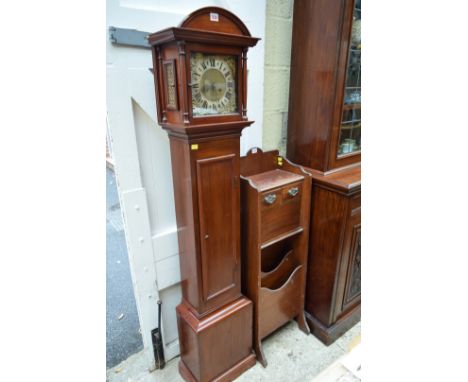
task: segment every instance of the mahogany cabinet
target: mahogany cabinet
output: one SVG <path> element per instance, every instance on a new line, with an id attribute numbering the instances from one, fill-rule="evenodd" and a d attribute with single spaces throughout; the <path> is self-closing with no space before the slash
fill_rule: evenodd
<path id="1" fill-rule="evenodd" d="M 153 67 L 159 124 L 169 133 L 181 272 L 182 302 L 176 308 L 181 356 L 179 372 L 186 381 L 231 381 L 256 362 L 252 347 L 253 303 L 241 293 L 240 214 L 240 137 L 242 129 L 252 124 L 247 117 L 247 50 L 259 41 L 252 36 L 239 18 L 226 10 L 216 7 L 206 7 L 193 12 L 177 27 L 169 28 L 150 35 L 148 40 L 152 47 Z"/>
<path id="2" fill-rule="evenodd" d="M 326 176 L 320 174 L 314 171 L 310 171 L 313 178 L 311 220 L 309 247 L 308 269 L 305 304 L 305 314 L 311 330 L 325 344 L 329 345 L 360 320 L 361 263 L 361 204 L 360 181 L 360 167 L 355 167 L 347 170 Z"/>
<path id="3" fill-rule="evenodd" d="M 243 291 L 254 303 L 253 345 L 259 361 L 266 368 L 267 362 L 262 350 L 261 340 L 290 320 L 295 319 L 303 332 L 310 334 L 304 315 L 305 284 L 307 265 L 307 248 L 309 232 L 311 177 L 302 167 L 293 164 L 280 156 L 277 150 L 265 152 L 257 148 L 249 151 L 246 156 L 241 157 L 242 251 L 242 283 Z"/>
<path id="4" fill-rule="evenodd" d="M 306 317 L 312 332 L 326 344 L 330 344 L 360 319 L 360 266 L 361 226 L 360 222 L 361 158 L 361 0 L 295 0 L 294 5 L 287 150 L 287 159 L 307 167 L 313 178 L 308 268 L 305 305 Z"/>

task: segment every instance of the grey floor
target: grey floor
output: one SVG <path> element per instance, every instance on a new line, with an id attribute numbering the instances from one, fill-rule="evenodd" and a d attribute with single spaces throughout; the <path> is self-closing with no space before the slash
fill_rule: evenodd
<path id="1" fill-rule="evenodd" d="M 106 203 L 106 211 L 107 215 L 106 222 L 106 367 L 110 368 L 118 364 L 133 354 L 143 349 L 142 339 L 139 330 L 139 324 L 130 272 L 123 224 L 114 173 L 107 168 Z"/>
<path id="2" fill-rule="evenodd" d="M 265 369 L 258 363 L 239 377 L 235 382 L 296 382 L 311 381 L 331 365 L 349 352 L 351 344 L 360 338 L 361 324 L 357 324 L 331 345 L 327 347 L 312 335 L 306 335 L 299 330 L 295 322 L 290 322 L 267 338 L 262 342 L 263 350 L 269 364 Z M 170 360 L 164 369 L 149 372 L 147 368 L 147 361 L 143 352 L 139 352 L 113 368 L 107 370 L 107 382 L 184 382 L 178 372 L 178 365 L 179 357 Z M 360 380 L 358 379 L 339 379 L 340 382 Z M 322 381 L 335 381 L 335 379 L 322 379 Z"/>

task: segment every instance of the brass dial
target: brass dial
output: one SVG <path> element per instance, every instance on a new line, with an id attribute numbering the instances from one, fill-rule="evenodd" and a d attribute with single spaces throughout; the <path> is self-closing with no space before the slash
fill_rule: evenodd
<path id="1" fill-rule="evenodd" d="M 191 79 L 193 115 L 197 116 L 227 114 L 237 113 L 236 80 L 236 56 L 222 55 L 211 55 L 200 53 L 192 53 L 191 58 Z"/>

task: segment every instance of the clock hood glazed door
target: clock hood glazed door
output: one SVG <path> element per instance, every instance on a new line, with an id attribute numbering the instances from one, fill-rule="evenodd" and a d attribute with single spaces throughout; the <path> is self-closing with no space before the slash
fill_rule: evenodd
<path id="1" fill-rule="evenodd" d="M 237 55 L 213 54 L 208 54 L 200 52 L 191 52 L 190 63 L 190 69 L 192 96 L 192 114 L 194 117 L 211 115 L 238 114 L 237 91 Z"/>
<path id="2" fill-rule="evenodd" d="M 186 56 L 185 60 L 186 74 L 188 85 L 187 102 L 190 124 L 194 125 L 199 124 L 221 123 L 225 122 L 242 121 L 243 98 L 244 84 L 243 51 L 242 47 L 230 46 L 218 46 L 195 43 L 187 43 L 185 48 Z"/>

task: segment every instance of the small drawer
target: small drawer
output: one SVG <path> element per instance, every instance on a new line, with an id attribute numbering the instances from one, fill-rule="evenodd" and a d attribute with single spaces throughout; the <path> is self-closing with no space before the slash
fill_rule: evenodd
<path id="1" fill-rule="evenodd" d="M 261 210 L 261 239 L 262 243 L 266 242 L 276 237 L 291 231 L 300 226 L 300 210 L 302 194 L 302 182 L 292 184 L 279 188 L 267 191 L 260 194 Z"/>

